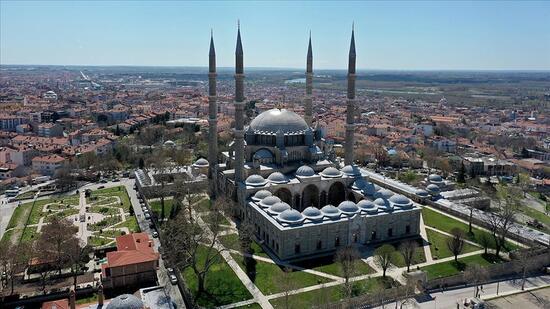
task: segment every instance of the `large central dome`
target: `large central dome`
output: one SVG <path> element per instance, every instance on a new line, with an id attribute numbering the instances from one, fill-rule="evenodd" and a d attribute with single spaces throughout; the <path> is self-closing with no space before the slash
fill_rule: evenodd
<path id="1" fill-rule="evenodd" d="M 254 130 L 257 133 L 261 132 L 268 133 L 275 133 L 280 130 L 284 133 L 299 133 L 308 129 L 308 126 L 304 119 L 294 112 L 284 109 L 279 109 L 275 108 L 264 112 L 260 114 L 255 118 L 254 118 L 250 124 L 250 128 Z"/>

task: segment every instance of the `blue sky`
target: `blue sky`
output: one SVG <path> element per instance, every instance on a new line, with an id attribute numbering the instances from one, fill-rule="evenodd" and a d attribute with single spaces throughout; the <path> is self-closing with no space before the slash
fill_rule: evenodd
<path id="1" fill-rule="evenodd" d="M 122 65 L 201 66 L 206 66 L 210 29 L 213 27 L 219 66 L 233 66 L 237 18 L 241 21 L 246 67 L 305 67 L 308 32 L 312 31 L 315 69 L 346 68 L 351 26 L 355 21 L 358 67 L 364 69 L 426 70 L 435 69 L 467 70 L 472 69 L 550 70 L 550 2 L 506 1 L 457 1 L 443 2 L 439 1 L 327 2 L 238 2 L 122 1 L 118 2 L 50 1 L 12 1 L 0 0 L 0 64 Z"/>

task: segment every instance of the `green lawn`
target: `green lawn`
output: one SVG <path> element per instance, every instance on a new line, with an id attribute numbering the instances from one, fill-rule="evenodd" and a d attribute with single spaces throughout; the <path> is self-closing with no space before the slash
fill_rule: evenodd
<path id="1" fill-rule="evenodd" d="M 284 291 L 284 289 L 280 282 L 284 272 L 279 266 L 271 263 L 256 261 L 255 268 L 255 276 L 248 276 L 264 294 L 268 295 Z M 316 276 L 302 271 L 292 271 L 288 273 L 289 279 L 292 284 L 293 289 L 305 287 L 331 281 L 323 277 Z M 247 272 L 244 263 L 244 257 L 233 253 L 233 257 L 238 263 L 245 273 Z"/>
<path id="2" fill-rule="evenodd" d="M 15 228 L 21 220 L 24 224 L 24 222 L 27 218 L 29 212 L 32 207 L 32 203 L 26 203 L 20 205 L 16 207 L 8 224 L 7 229 L 14 228 Z"/>
<path id="3" fill-rule="evenodd" d="M 152 211 L 156 214 L 158 218 L 161 218 L 162 209 L 160 200 L 157 200 L 149 202 L 149 206 L 150 206 Z M 165 210 L 165 218 L 169 218 L 174 203 L 174 199 L 166 199 L 164 200 Z"/>
<path id="4" fill-rule="evenodd" d="M 432 230 L 426 229 L 427 235 L 429 240 L 431 244 L 430 246 L 430 250 L 434 259 L 439 259 L 448 257 L 453 256 L 452 252 L 448 249 L 447 240 L 451 238 L 448 236 Z M 461 254 L 483 249 L 481 247 L 477 247 L 467 243 L 465 243 Z"/>
<path id="5" fill-rule="evenodd" d="M 418 264 L 426 262 L 425 254 L 424 251 L 423 247 L 420 246 L 416 248 L 412 263 L 411 264 L 411 268 L 412 266 L 413 265 Z M 396 254 L 394 259 L 393 264 L 398 267 L 405 267 L 406 265 L 403 255 L 400 253 L 398 247 L 397 248 L 397 254 Z"/>
<path id="6" fill-rule="evenodd" d="M 198 284 L 196 276 L 191 268 L 185 269 L 182 274 L 189 289 L 195 298 L 198 305 L 208 308 L 216 307 L 253 298 L 251 295 L 222 257 L 219 255 L 219 260 L 211 267 L 209 272 L 206 277 L 205 284 L 205 288 L 207 292 L 197 295 Z M 199 260 L 204 259 L 205 249 L 199 253 Z"/>
<path id="7" fill-rule="evenodd" d="M 127 217 L 127 219 L 125 221 L 118 224 L 114 226 L 119 228 L 122 227 L 127 227 L 131 233 L 136 233 L 141 231 L 141 230 L 137 222 L 137 220 L 135 216 L 130 216 L 132 217 Z"/>
<path id="8" fill-rule="evenodd" d="M 37 229 L 36 225 L 35 227 L 25 227 L 23 230 L 20 241 L 24 243 L 32 241 L 38 237 Z"/>
<path id="9" fill-rule="evenodd" d="M 119 208 L 115 207 L 99 206 L 93 206 L 89 208 L 89 212 L 93 213 L 97 213 L 102 214 L 107 216 L 112 215 L 116 215 L 120 214 Z"/>
<path id="10" fill-rule="evenodd" d="M 100 221 L 96 223 L 88 225 L 88 230 L 94 231 L 98 231 L 107 227 L 109 227 L 120 222 L 121 220 L 120 216 L 114 216 L 112 217 L 107 217 Z"/>
<path id="11" fill-rule="evenodd" d="M 116 186 L 118 187 L 106 188 L 100 189 L 92 191 L 91 196 L 92 198 L 87 199 L 89 203 L 92 202 L 96 202 L 92 199 L 93 197 L 104 196 L 102 197 L 117 196 L 120 198 L 122 205 L 117 205 L 117 207 L 120 207 L 128 211 L 131 206 L 130 200 L 128 195 L 124 186 Z M 101 200 L 96 201 L 100 204 Z M 112 203 L 112 199 L 110 199 Z"/>
<path id="12" fill-rule="evenodd" d="M 17 195 L 16 200 L 21 200 L 33 198 L 34 196 L 37 192 L 36 190 L 31 190 L 33 191 L 28 191 L 24 193 Z"/>
<path id="13" fill-rule="evenodd" d="M 259 309 L 263 308 L 257 303 L 252 303 L 252 304 L 236 307 L 237 309 L 241 309 L 242 307 L 242 309 L 246 308 L 251 309 Z"/>
<path id="14" fill-rule="evenodd" d="M 88 239 L 88 244 L 94 247 L 97 247 L 109 244 L 113 242 L 115 240 L 97 236 L 89 236 Z"/>
<path id="15" fill-rule="evenodd" d="M 79 213 L 79 209 L 75 208 L 70 208 L 58 212 L 52 213 L 46 216 L 44 220 L 46 221 L 44 222 L 51 222 L 51 220 L 55 217 L 61 218 L 65 218 L 69 216 L 74 215 Z"/>
<path id="16" fill-rule="evenodd" d="M 334 261 L 334 256 L 328 256 L 320 258 L 312 259 L 303 262 L 293 263 L 296 266 L 314 270 L 337 276 L 343 276 L 341 267 L 338 263 Z M 361 275 L 370 274 L 376 271 L 363 261 L 359 260 L 357 263 L 356 270 L 354 276 Z"/>
<path id="17" fill-rule="evenodd" d="M 203 198 L 202 200 L 193 206 L 194 210 L 198 212 L 206 212 L 211 210 L 211 205 L 212 203 L 210 199 L 208 198 Z"/>
<path id="18" fill-rule="evenodd" d="M 3 246 L 7 245 L 11 240 L 11 238 L 13 234 L 15 231 L 15 229 L 10 229 L 12 230 L 6 230 L 3 235 L 1 241 L 0 239 L 0 244 Z"/>
<path id="19" fill-rule="evenodd" d="M 329 287 L 288 296 L 288 303 L 290 308 L 311 308 L 317 306 L 335 302 L 345 298 L 346 295 L 342 285 Z M 378 277 L 359 281 L 354 283 L 353 290 L 353 296 L 355 296 L 371 292 L 381 288 L 388 288 L 399 285 L 392 279 L 388 277 L 385 279 Z M 285 308 L 285 297 L 283 296 L 270 301 L 275 308 Z"/>
<path id="20" fill-rule="evenodd" d="M 487 234 L 491 240 L 489 247 L 491 248 L 495 248 L 495 244 L 492 235 L 488 232 L 479 229 L 475 227 L 472 228 L 472 233 L 467 232 L 469 231 L 468 224 L 458 221 L 448 216 L 442 214 L 438 212 L 432 210 L 422 206 L 422 213 L 425 224 L 432 227 L 445 232 L 450 233 L 453 228 L 458 228 L 462 230 L 466 233 L 466 238 L 471 241 L 479 244 L 479 238 L 481 234 Z M 504 251 L 510 251 L 519 248 L 517 245 L 507 242 Z"/>
<path id="21" fill-rule="evenodd" d="M 212 224 L 212 216 L 211 216 L 208 214 L 202 214 L 201 217 L 205 223 L 207 223 L 210 227 Z M 230 224 L 230 222 L 224 217 L 222 217 L 220 221 L 220 225 L 225 225 L 229 226 Z"/>
<path id="22" fill-rule="evenodd" d="M 123 235 L 123 231 L 117 230 L 104 230 L 100 232 L 94 232 L 95 235 L 104 237 L 113 238 Z"/>
<path id="23" fill-rule="evenodd" d="M 226 248 L 241 251 L 241 249 L 238 234 L 228 234 L 219 237 L 219 240 Z M 268 254 L 264 251 L 260 245 L 259 245 L 254 241 L 252 241 L 251 247 L 253 251 L 253 254 L 256 255 L 264 257 L 268 257 Z"/>
<path id="24" fill-rule="evenodd" d="M 428 279 L 432 279 L 441 277 L 445 277 L 455 275 L 467 269 L 467 265 L 476 264 L 483 266 L 487 266 L 496 263 L 502 262 L 502 260 L 494 255 L 490 254 L 486 255 L 484 254 L 480 254 L 457 259 L 459 263 L 455 263 L 455 261 L 449 261 L 431 265 L 420 268 L 428 273 Z"/>

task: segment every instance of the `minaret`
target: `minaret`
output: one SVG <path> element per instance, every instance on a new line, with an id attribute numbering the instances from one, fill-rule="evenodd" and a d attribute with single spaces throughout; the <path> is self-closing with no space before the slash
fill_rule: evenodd
<path id="1" fill-rule="evenodd" d="M 345 129 L 346 127 L 345 144 L 345 165 L 352 165 L 354 160 L 354 156 L 353 152 L 354 146 L 354 135 L 355 125 L 354 121 L 355 117 L 355 95 L 356 63 L 356 56 L 354 34 L 354 29 L 352 26 L 352 33 L 349 53 L 347 83 L 348 83 L 347 92 L 347 111 L 346 122 Z"/>
<path id="2" fill-rule="evenodd" d="M 217 158 L 218 152 L 217 127 L 217 102 L 216 79 L 217 74 L 216 71 L 216 57 L 212 30 L 211 35 L 209 55 L 209 71 L 208 75 L 209 81 L 209 116 L 208 120 L 209 124 L 209 145 L 208 156 L 209 166 L 208 177 L 210 181 L 210 191 L 212 196 L 215 197 L 216 179 L 216 173 L 215 168 L 218 162 Z"/>
<path id="3" fill-rule="evenodd" d="M 236 55 L 235 78 L 235 127 L 234 131 L 235 145 L 235 186 L 238 187 L 238 185 L 243 179 L 244 153 L 244 115 L 243 117 L 244 109 L 244 75 L 243 52 L 240 31 L 240 24 L 238 24 L 238 31 L 235 57 Z"/>
<path id="4" fill-rule="evenodd" d="M 304 119 L 310 128 L 312 124 L 312 95 L 313 69 L 312 71 L 313 65 L 313 60 L 311 40 L 311 32 L 310 32 L 308 49 L 307 54 L 306 77 L 306 96 L 304 101 L 305 109 L 305 115 Z"/>

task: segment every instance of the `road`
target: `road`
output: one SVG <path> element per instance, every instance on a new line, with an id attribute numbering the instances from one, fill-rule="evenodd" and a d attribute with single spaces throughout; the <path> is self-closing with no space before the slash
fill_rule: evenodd
<path id="1" fill-rule="evenodd" d="M 440 292 L 429 293 L 430 298 L 419 300 L 414 304 L 403 305 L 403 308 L 427 308 L 431 309 L 444 308 L 456 308 L 457 301 L 462 301 L 466 299 L 474 297 L 474 286 L 469 287 L 447 290 Z M 496 283 L 487 284 L 483 285 L 483 291 L 480 296 L 482 299 L 491 298 L 497 295 L 497 285 L 498 287 L 498 295 L 504 295 L 518 291 L 521 291 L 521 279 L 517 279 L 515 280 L 504 280 Z M 525 286 L 526 289 L 537 287 L 550 286 L 550 275 L 541 275 L 527 278 Z M 385 305 L 386 308 L 392 308 L 395 303 Z"/>
<path id="2" fill-rule="evenodd" d="M 8 202 L 9 198 L 4 195 L 0 195 L 0 240 L 4 234 L 7 227 L 15 209 L 21 202 L 20 201 Z M 51 180 L 44 183 L 38 185 L 32 186 L 28 186 L 21 188 L 20 194 L 40 188 L 40 187 L 48 185 L 54 181 Z M 28 199 L 23 202 L 28 202 L 33 199 Z M 42 198 L 37 198 L 40 199 Z"/>

